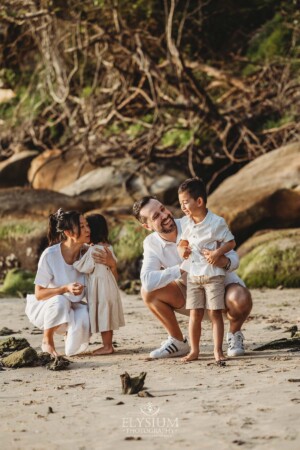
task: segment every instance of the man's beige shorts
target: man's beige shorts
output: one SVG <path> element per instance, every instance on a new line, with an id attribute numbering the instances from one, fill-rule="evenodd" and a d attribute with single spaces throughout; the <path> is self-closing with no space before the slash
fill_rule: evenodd
<path id="1" fill-rule="evenodd" d="M 225 304 L 224 300 L 225 290 L 224 280 L 225 276 L 220 275 L 211 277 L 205 276 L 188 276 L 187 283 L 187 294 L 186 309 L 198 309 L 221 310 L 225 309 Z"/>

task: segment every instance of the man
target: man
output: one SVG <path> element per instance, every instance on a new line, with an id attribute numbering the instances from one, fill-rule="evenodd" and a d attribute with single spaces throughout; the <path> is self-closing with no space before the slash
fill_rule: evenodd
<path id="1" fill-rule="evenodd" d="M 162 324 L 169 334 L 168 338 L 161 346 L 150 353 L 151 358 L 162 358 L 179 356 L 187 354 L 189 350 L 188 342 L 183 336 L 176 318 L 175 311 L 188 315 L 188 311 L 185 309 L 186 289 L 184 278 L 184 274 L 180 269 L 181 259 L 176 248 L 182 232 L 182 223 L 185 219 L 174 219 L 171 213 L 163 204 L 153 197 L 147 196 L 133 204 L 133 214 L 146 230 L 153 231 L 144 241 L 144 257 L 141 271 L 142 291 L 142 296 L 146 305 Z M 225 278 L 225 296 L 226 314 L 230 324 L 230 328 L 227 334 L 228 349 L 227 356 L 239 356 L 244 354 L 243 335 L 240 329 L 252 309 L 252 301 L 250 293 L 240 278 L 233 272 L 238 266 L 238 255 L 232 251 L 218 259 L 216 265 L 225 268 L 227 272 Z"/>

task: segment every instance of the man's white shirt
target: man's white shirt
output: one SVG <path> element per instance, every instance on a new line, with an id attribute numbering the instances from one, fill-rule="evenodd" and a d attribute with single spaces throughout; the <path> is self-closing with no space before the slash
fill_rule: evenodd
<path id="1" fill-rule="evenodd" d="M 182 260 L 178 253 L 177 246 L 180 240 L 182 233 L 182 228 L 188 219 L 187 217 L 180 219 L 174 219 L 178 230 L 176 243 L 167 241 L 161 238 L 157 232 L 152 233 L 146 237 L 143 244 L 144 248 L 144 254 L 141 272 L 141 278 L 142 286 L 145 291 L 150 292 L 164 287 L 173 281 L 181 277 L 181 273 L 180 268 Z M 230 272 L 226 272 L 225 279 L 225 286 L 232 283 L 237 283 L 245 286 L 243 282 L 235 273 L 231 271 L 236 270 L 239 264 L 239 258 L 236 252 L 232 250 L 225 255 L 231 259 Z"/>

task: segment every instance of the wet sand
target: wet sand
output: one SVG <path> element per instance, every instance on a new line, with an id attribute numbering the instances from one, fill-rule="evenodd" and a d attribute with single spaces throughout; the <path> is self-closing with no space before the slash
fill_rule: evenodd
<path id="1" fill-rule="evenodd" d="M 215 366 L 212 354 L 212 340 L 210 323 L 204 322 L 200 361 L 184 364 L 178 359 L 147 361 L 148 353 L 166 338 L 166 334 L 143 304 L 139 296 L 122 295 L 127 325 L 115 333 L 116 353 L 105 357 L 87 356 L 70 358 L 73 362 L 69 371 L 51 372 L 42 367 L 1 370 L 1 418 L 0 423 L 1 449 L 71 449 L 75 450 L 110 449 L 167 449 L 178 450 L 183 448 L 200 449 L 246 449 L 295 450 L 300 448 L 300 352 L 291 352 L 280 350 L 253 352 L 253 348 L 268 341 L 290 336 L 283 332 L 289 327 L 297 324 L 300 329 L 300 290 L 253 290 L 254 308 L 243 329 L 247 353 L 244 357 L 229 360 L 224 368 Z M 20 299 L 1 299 L 0 328 L 5 326 L 22 332 L 14 336 L 27 338 L 31 345 L 38 350 L 42 336 L 30 334 L 33 328 L 24 313 L 25 301 Z M 122 395 L 120 376 L 125 371 L 134 376 L 147 371 L 145 387 L 154 397 L 141 398 L 136 395 Z M 182 328 L 187 334 L 188 319 L 179 315 Z M 63 351 L 63 339 L 57 336 L 57 350 Z M 93 335 L 91 349 L 97 348 L 95 342 L 101 339 Z"/>

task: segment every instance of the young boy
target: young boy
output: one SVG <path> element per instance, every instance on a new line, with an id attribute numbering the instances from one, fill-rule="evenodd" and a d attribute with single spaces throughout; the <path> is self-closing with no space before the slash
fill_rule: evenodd
<path id="1" fill-rule="evenodd" d="M 180 186 L 178 191 L 180 205 L 182 210 L 188 218 L 183 229 L 181 240 L 178 245 L 179 254 L 184 260 L 180 268 L 188 273 L 187 290 L 187 299 L 186 308 L 190 310 L 189 332 L 191 349 L 190 353 L 182 361 L 190 361 L 197 360 L 199 355 L 199 345 L 201 333 L 201 324 L 206 308 L 212 322 L 214 346 L 214 355 L 218 364 L 223 364 L 224 358 L 222 347 L 224 332 L 224 326 L 222 312 L 225 308 L 224 299 L 224 288 L 225 269 L 219 268 L 214 265 L 218 258 L 231 250 L 235 247 L 234 237 L 229 230 L 224 219 L 214 214 L 206 208 L 207 197 L 204 184 L 198 177 L 185 180 Z"/>

